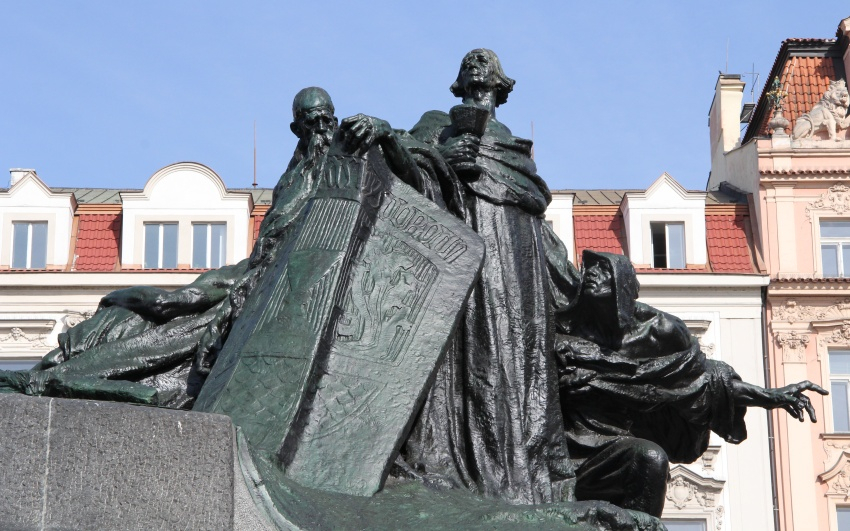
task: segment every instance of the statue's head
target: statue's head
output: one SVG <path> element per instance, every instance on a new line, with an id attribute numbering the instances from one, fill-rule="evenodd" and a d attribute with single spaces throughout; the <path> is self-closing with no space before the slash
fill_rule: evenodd
<path id="1" fill-rule="evenodd" d="M 496 107 L 506 102 L 509 94 L 513 88 L 515 81 L 505 75 L 497 55 L 492 50 L 481 48 L 470 51 L 463 57 L 457 79 L 449 88 L 456 97 L 463 97 L 471 87 L 476 86 L 487 88 L 492 88 L 496 90 Z"/>
<path id="2" fill-rule="evenodd" d="M 581 299 L 588 302 L 593 301 L 595 307 L 609 307 L 611 312 L 616 312 L 617 325 L 621 329 L 626 329 L 633 319 L 636 301 L 639 293 L 640 286 L 630 260 L 624 255 L 584 250 L 582 256 L 583 277 Z M 603 316 L 597 318 L 613 318 L 615 315 Z"/>
<path id="3" fill-rule="evenodd" d="M 333 135 L 339 120 L 334 115 L 335 110 L 330 96 L 324 89 L 317 87 L 308 87 L 299 91 L 294 98 L 292 107 L 293 121 L 290 127 L 292 131 L 298 138 L 304 140 L 316 132 L 328 137 Z"/>

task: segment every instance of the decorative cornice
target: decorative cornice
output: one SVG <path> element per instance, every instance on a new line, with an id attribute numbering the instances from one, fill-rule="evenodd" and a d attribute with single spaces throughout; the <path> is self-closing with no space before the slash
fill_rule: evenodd
<path id="1" fill-rule="evenodd" d="M 812 220 L 812 211 L 821 211 L 834 212 L 835 214 L 842 215 L 850 211 L 850 188 L 843 184 L 838 184 L 831 187 L 818 198 L 811 202 L 806 209 L 807 219 Z"/>

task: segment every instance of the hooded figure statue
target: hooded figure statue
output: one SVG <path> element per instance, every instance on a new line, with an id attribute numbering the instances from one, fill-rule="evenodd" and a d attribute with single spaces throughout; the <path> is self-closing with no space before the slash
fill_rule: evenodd
<path id="1" fill-rule="evenodd" d="M 570 454 L 577 466 L 577 499 L 601 499 L 659 516 L 663 508 L 669 462 L 693 462 L 707 449 L 710 431 L 716 432 L 729 442 L 738 444 L 747 437 L 744 419 L 747 405 L 735 403 L 732 382 L 741 378 L 724 362 L 707 359 L 681 319 L 636 301 L 639 287 L 634 269 L 626 256 L 585 250 L 583 254 L 583 282 L 578 301 L 568 313 L 555 347 L 559 364 L 561 400 Z"/>

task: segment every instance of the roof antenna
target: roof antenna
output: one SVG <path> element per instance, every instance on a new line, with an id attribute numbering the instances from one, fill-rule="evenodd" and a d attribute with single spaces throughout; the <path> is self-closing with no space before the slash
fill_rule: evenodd
<path id="1" fill-rule="evenodd" d="M 253 185 L 252 183 L 253 188 L 257 188 L 258 185 L 257 180 L 257 168 L 256 159 L 257 161 L 256 155 L 257 151 L 256 144 L 256 120 L 254 120 L 254 124 L 253 128 L 254 136 L 253 159 Z"/>
<path id="2" fill-rule="evenodd" d="M 532 143 L 530 155 L 532 160 L 534 160 L 534 124 L 532 119 L 531 124 L 531 139 Z"/>
<path id="3" fill-rule="evenodd" d="M 726 56 L 726 65 L 725 67 L 724 74 L 727 74 L 728 72 L 729 51 L 729 49 L 730 39 L 728 38 L 727 37 Z"/>
<path id="4" fill-rule="evenodd" d="M 754 64 L 753 62 L 752 67 L 750 72 L 745 72 L 746 75 L 750 75 L 752 80 L 751 87 L 751 99 L 753 103 L 755 103 L 754 94 L 760 75 L 759 73 L 754 71 Z"/>

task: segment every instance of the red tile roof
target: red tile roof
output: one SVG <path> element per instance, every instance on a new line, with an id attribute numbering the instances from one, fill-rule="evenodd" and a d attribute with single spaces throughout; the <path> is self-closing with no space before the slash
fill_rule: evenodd
<path id="1" fill-rule="evenodd" d="M 622 215 L 618 212 L 610 215 L 586 215 L 574 214 L 574 230 L 577 261 L 579 264 L 582 253 L 585 249 L 620 254 L 624 254 L 624 235 L 622 229 Z"/>
<path id="2" fill-rule="evenodd" d="M 706 214 L 706 232 L 709 267 L 684 269 L 639 268 L 638 273 L 732 273 L 737 274 L 758 273 L 751 255 L 747 229 L 750 217 L 740 214 Z M 578 263 L 584 249 L 621 254 L 625 254 L 625 240 L 621 213 L 617 213 L 602 215 L 584 215 L 574 212 L 574 228 L 577 259 Z"/>
<path id="3" fill-rule="evenodd" d="M 758 273 L 750 252 L 750 246 L 747 235 L 748 216 L 738 215 L 706 215 L 706 239 L 709 262 L 712 270 L 719 273 Z"/>
<path id="4" fill-rule="evenodd" d="M 789 133 L 798 117 L 811 110 L 814 105 L 819 102 L 829 86 L 829 81 L 836 79 L 833 57 L 809 57 L 791 56 L 785 61 L 780 76 L 780 80 L 788 94 L 784 101 L 783 114 L 791 123 Z M 759 131 L 760 135 L 768 135 L 768 119 L 762 123 Z"/>
<path id="5" fill-rule="evenodd" d="M 258 237 L 261 225 L 265 215 L 252 215 L 253 223 L 253 234 L 251 244 L 252 249 Z"/>
<path id="6" fill-rule="evenodd" d="M 119 244 L 122 214 L 80 214 L 75 253 L 77 257 L 74 269 L 78 271 L 113 271 L 118 263 L 119 257 Z"/>

